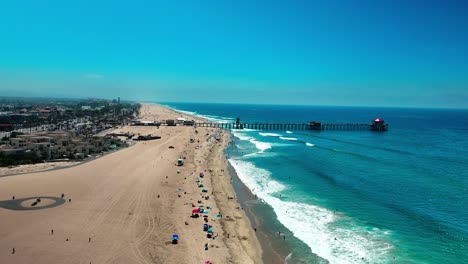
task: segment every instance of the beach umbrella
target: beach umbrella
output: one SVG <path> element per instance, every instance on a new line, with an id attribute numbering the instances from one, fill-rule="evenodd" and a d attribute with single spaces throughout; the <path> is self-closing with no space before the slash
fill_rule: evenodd
<path id="1" fill-rule="evenodd" d="M 172 237 L 173 240 L 178 240 L 179 238 L 180 237 L 176 234 L 173 234 Z"/>

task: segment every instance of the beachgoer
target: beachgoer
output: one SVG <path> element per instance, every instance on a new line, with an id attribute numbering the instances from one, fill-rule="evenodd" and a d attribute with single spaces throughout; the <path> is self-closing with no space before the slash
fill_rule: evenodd
<path id="1" fill-rule="evenodd" d="M 71 198 L 70 197 L 69 202 L 71 202 Z"/>
<path id="2" fill-rule="evenodd" d="M 12 253 L 13 254 L 15 254 L 15 248 L 13 246 Z"/>
<path id="3" fill-rule="evenodd" d="M 255 233 L 257 230 L 255 227 L 254 229 Z"/>
<path id="4" fill-rule="evenodd" d="M 54 234 L 54 230 L 52 228 L 51 233 L 52 236 Z"/>
<path id="5" fill-rule="evenodd" d="M 91 241 L 91 237 L 89 237 L 89 244 Z"/>
<path id="6" fill-rule="evenodd" d="M 15 196 L 14 197 L 13 195 L 12 200 L 15 200 Z"/>

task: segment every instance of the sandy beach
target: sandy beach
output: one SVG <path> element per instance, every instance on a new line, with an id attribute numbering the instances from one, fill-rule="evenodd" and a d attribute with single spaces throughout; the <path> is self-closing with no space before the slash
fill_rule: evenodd
<path id="1" fill-rule="evenodd" d="M 237 201 L 227 170 L 224 149 L 229 142 L 229 136 L 225 131 L 211 128 L 196 128 L 188 126 L 158 127 L 121 127 L 115 132 L 127 132 L 144 135 L 150 134 L 163 137 L 157 140 L 139 142 L 132 146 L 80 165 L 62 169 L 0 177 L 0 263 L 203 263 L 208 260 L 214 263 L 262 263 L 260 246 L 248 219 Z M 155 120 L 174 119 L 178 117 L 196 118 L 156 105 L 144 104 L 139 115 L 142 120 Z M 209 239 L 203 229 L 203 217 L 191 218 L 192 210 L 201 205 L 209 209 L 208 222 L 212 227 L 214 239 Z M 173 234 L 179 234 L 179 244 L 171 244 Z M 176 166 L 177 158 L 184 158 L 184 166 Z M 38 198 L 42 199 L 35 207 L 29 206 Z M 204 172 L 204 177 L 200 179 L 199 172 Z M 198 187 L 197 178 L 204 186 Z"/>
<path id="2" fill-rule="evenodd" d="M 45 171 L 53 169 L 65 168 L 66 167 L 75 166 L 81 164 L 81 162 L 77 161 L 63 161 L 59 162 L 49 162 L 34 164 L 21 165 L 17 166 L 7 167 L 0 167 L 0 177 L 4 176 L 20 174 L 35 172 L 41 171 Z"/>

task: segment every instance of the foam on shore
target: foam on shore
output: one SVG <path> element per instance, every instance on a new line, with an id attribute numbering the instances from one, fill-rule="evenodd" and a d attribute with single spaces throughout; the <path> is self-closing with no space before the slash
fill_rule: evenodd
<path id="1" fill-rule="evenodd" d="M 298 139 L 297 138 L 289 137 L 279 137 L 280 139 L 290 141 L 297 141 Z"/>
<path id="2" fill-rule="evenodd" d="M 272 148 L 272 144 L 270 143 L 259 141 L 250 136 L 249 136 L 241 132 L 248 132 L 250 131 L 240 130 L 232 130 L 231 133 L 236 137 L 241 140 L 245 141 L 249 141 L 250 143 L 254 144 L 256 148 L 260 151 L 260 153 Z"/>
<path id="3" fill-rule="evenodd" d="M 243 183 L 259 198 L 272 207 L 279 221 L 310 248 L 313 253 L 327 260 L 331 263 L 364 263 L 385 263 L 388 259 L 388 254 L 393 246 L 380 237 L 388 235 L 388 231 L 381 231 L 377 229 L 369 231 L 346 216 L 335 214 L 331 211 L 316 205 L 291 201 L 287 195 L 287 187 L 279 182 L 272 179 L 271 172 L 265 169 L 256 167 L 254 163 L 244 159 L 232 159 L 228 160 Z M 233 135 L 241 140 L 252 142 L 261 152 L 271 147 L 271 143 L 257 141 L 254 137 L 234 130 Z M 260 136 L 269 137 L 278 137 L 283 140 L 299 142 L 297 138 L 284 137 L 274 133 L 259 133 Z M 308 142 L 302 142 L 307 146 L 312 147 L 316 145 Z M 250 154 L 242 156 L 247 158 Z"/>
<path id="4" fill-rule="evenodd" d="M 269 133 L 259 132 L 259 135 L 266 137 L 281 137 L 282 135 L 275 133 Z"/>
<path id="5" fill-rule="evenodd" d="M 290 230 L 298 238 L 307 244 L 313 253 L 327 260 L 331 263 L 363 263 L 363 259 L 368 263 L 385 263 L 388 252 L 392 246 L 377 237 L 388 234 L 388 231 L 381 231 L 377 229 L 370 231 L 366 230 L 354 223 L 348 217 L 338 215 L 324 208 L 314 205 L 283 200 L 282 198 L 278 198 L 280 193 L 285 197 L 287 194 L 287 187 L 271 178 L 271 171 L 256 167 L 253 162 L 237 159 L 229 159 L 230 164 L 235 170 L 238 176 L 242 181 L 257 197 L 270 205 L 275 212 L 279 221 Z M 349 229 L 339 227 L 333 223 L 347 221 Z"/>
<path id="6" fill-rule="evenodd" d="M 220 117 L 222 116 L 206 115 L 200 114 L 196 112 L 183 110 L 178 109 L 172 106 L 167 105 L 164 107 L 167 107 L 177 112 L 179 112 L 183 114 L 199 117 L 207 120 L 211 122 L 220 123 L 232 123 L 234 120 L 234 118 Z"/>

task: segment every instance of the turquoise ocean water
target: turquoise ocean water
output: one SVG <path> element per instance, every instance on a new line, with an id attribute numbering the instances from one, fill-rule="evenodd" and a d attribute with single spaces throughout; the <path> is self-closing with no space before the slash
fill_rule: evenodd
<path id="1" fill-rule="evenodd" d="M 329 107 L 166 103 L 169 107 L 205 117 L 215 122 L 233 122 L 237 116 L 243 121 L 302 122 L 317 120 L 324 122 L 354 122 L 367 123 L 379 116 L 390 124 L 390 131 L 383 133 L 364 131 L 290 131 L 232 130 L 234 143 L 227 151 L 230 163 L 244 184 L 273 210 L 277 220 L 297 238 L 288 263 L 404 263 L 468 263 L 468 110 Z"/>

